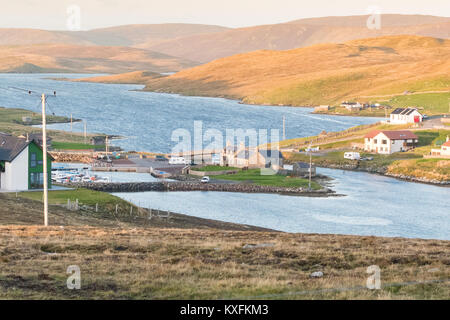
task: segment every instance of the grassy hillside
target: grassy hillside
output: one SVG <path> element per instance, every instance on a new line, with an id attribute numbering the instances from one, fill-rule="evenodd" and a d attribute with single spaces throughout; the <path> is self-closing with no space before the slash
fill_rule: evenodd
<path id="1" fill-rule="evenodd" d="M 351 41 L 344 44 L 326 44 L 285 51 L 258 51 L 224 58 L 190 69 L 184 70 L 168 77 L 147 80 L 147 90 L 155 91 L 174 92 L 188 95 L 223 96 L 242 100 L 246 103 L 256 104 L 289 105 L 299 106 L 325 104 L 337 104 L 344 100 L 365 97 L 360 100 L 370 101 L 381 95 L 393 95 L 407 91 L 448 91 L 450 87 L 450 76 L 446 70 L 450 70 L 450 40 L 413 36 L 392 36 Z"/>
<path id="2" fill-rule="evenodd" d="M 167 54 L 205 63 L 216 59 L 257 50 L 286 50 L 326 43 L 341 43 L 351 40 L 392 35 L 414 35 L 444 38 L 450 38 L 450 18 L 429 16 L 413 15 L 384 14 L 381 18 L 382 28 L 378 30 L 371 30 L 366 27 L 368 16 L 329 17 L 297 20 L 287 23 L 240 28 L 234 29 L 212 34 L 201 34 L 164 41 L 143 47 Z"/>
<path id="3" fill-rule="evenodd" d="M 23 73 L 38 72 L 59 72 L 92 73 L 118 73 L 129 72 L 142 69 L 149 70 L 155 72 L 164 72 L 177 71 L 187 67 L 193 67 L 195 63 L 163 54 L 146 50 L 124 47 L 82 46 L 78 45 L 56 44 L 44 44 L 42 45 L 10 46 L 0 46 L 0 72 L 19 72 Z"/>

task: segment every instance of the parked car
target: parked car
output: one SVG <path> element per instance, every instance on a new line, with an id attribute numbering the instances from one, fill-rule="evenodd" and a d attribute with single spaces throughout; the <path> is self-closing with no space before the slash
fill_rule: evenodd
<path id="1" fill-rule="evenodd" d="M 166 161 L 169 160 L 165 157 L 161 155 L 156 155 L 155 160 L 158 161 Z"/>
<path id="2" fill-rule="evenodd" d="M 209 183 L 210 182 L 210 178 L 208 176 L 204 176 L 203 178 L 202 176 L 201 183 Z"/>
<path id="3" fill-rule="evenodd" d="M 359 159 L 362 161 L 372 161 L 374 158 L 370 156 L 368 157 L 363 157 Z"/>
<path id="4" fill-rule="evenodd" d="M 358 152 L 346 152 L 344 153 L 344 157 L 345 159 L 354 160 L 360 160 L 361 158 L 360 153 Z"/>

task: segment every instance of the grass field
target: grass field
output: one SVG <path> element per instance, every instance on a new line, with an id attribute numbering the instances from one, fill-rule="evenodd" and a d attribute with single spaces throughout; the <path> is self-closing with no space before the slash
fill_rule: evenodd
<path id="1" fill-rule="evenodd" d="M 433 115 L 450 114 L 450 92 L 445 93 L 431 93 L 417 94 L 397 96 L 384 103 L 386 103 L 394 107 L 410 107 L 412 106 L 419 107 L 421 113 L 429 115 Z"/>
<path id="2" fill-rule="evenodd" d="M 450 295 L 450 241 L 316 234 L 294 234 L 275 232 L 244 226 L 174 214 L 170 220 L 103 213 L 96 215 L 92 210 L 70 211 L 56 203 L 66 203 L 66 198 L 77 199 L 84 203 L 121 203 L 121 200 L 111 195 L 82 189 L 78 190 L 50 192 L 49 227 L 42 227 L 42 212 L 41 193 L 0 194 L 0 299 L 264 299 L 447 299 Z M 367 268 L 375 264 L 381 268 L 381 290 L 366 290 Z M 67 290 L 67 268 L 70 264 L 79 266 L 81 273 L 81 290 Z M 316 279 L 310 278 L 310 273 L 322 270 L 324 277 Z"/>
<path id="3" fill-rule="evenodd" d="M 258 185 L 268 186 L 289 187 L 308 187 L 308 180 L 300 178 L 292 177 L 288 177 L 281 175 L 261 175 L 261 169 L 250 169 L 248 170 L 243 170 L 235 174 L 227 175 L 220 175 L 214 176 L 214 179 L 228 180 L 246 182 Z M 311 185 L 312 189 L 321 189 L 321 186 L 317 183 L 313 181 Z"/>
<path id="4" fill-rule="evenodd" d="M 449 241 L 352 236 L 206 230 L 192 229 L 186 230 L 168 229 L 75 227 L 0 226 L 0 298 L 5 299 L 254 299 L 446 299 L 450 296 Z M 69 276 L 66 272 L 69 265 L 78 265 L 81 273 L 81 290 L 67 290 L 66 281 Z M 367 268 L 372 265 L 380 266 L 381 290 L 369 290 L 365 287 L 368 276 Z M 312 280 L 309 276 L 314 271 L 323 271 L 324 277 Z M 247 245 L 266 244 L 260 248 Z"/>
<path id="5" fill-rule="evenodd" d="M 31 124 L 41 124 L 41 115 L 28 110 L 7 108 L 0 107 L 0 132 L 8 133 L 17 136 L 28 133 L 42 133 L 41 129 L 23 123 L 22 118 L 24 116 L 32 118 Z M 82 133 L 71 133 L 59 130 L 46 130 L 49 137 L 53 138 L 53 143 L 63 142 L 78 143 L 84 143 L 84 137 Z M 46 115 L 48 123 L 68 122 L 70 120 L 66 117 Z M 92 135 L 93 134 L 88 134 L 89 139 Z"/>

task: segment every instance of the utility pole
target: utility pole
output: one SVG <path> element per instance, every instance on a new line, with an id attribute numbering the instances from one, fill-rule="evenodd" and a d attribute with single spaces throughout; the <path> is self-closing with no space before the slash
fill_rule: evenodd
<path id="1" fill-rule="evenodd" d="M 71 137 L 73 134 L 73 119 L 72 114 L 71 112 L 70 121 L 70 125 L 71 133 Z"/>
<path id="2" fill-rule="evenodd" d="M 283 140 L 286 140 L 286 119 L 284 115 L 283 118 Z"/>
<path id="3" fill-rule="evenodd" d="M 85 119 L 84 124 L 84 144 L 87 144 L 87 124 Z"/>
<path id="4" fill-rule="evenodd" d="M 44 190 L 43 194 L 44 206 L 44 226 L 48 226 L 48 179 L 47 156 L 47 147 L 46 124 L 46 119 L 45 98 L 46 100 L 45 94 L 42 94 L 42 125 L 43 131 L 42 136 L 43 158 L 43 172 L 44 178 L 43 176 Z"/>
<path id="5" fill-rule="evenodd" d="M 312 172 L 312 149 L 311 149 L 312 147 L 310 143 L 309 148 L 310 159 L 309 176 L 309 190 L 311 190 L 311 186 Z"/>

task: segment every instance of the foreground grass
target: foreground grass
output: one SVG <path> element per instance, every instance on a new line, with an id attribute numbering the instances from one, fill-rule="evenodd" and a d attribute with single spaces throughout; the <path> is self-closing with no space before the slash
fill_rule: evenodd
<path id="1" fill-rule="evenodd" d="M 124 206 L 127 205 L 129 206 L 129 203 L 125 201 L 120 198 L 115 196 L 108 193 L 85 189 L 80 188 L 75 190 L 65 190 L 49 191 L 48 196 L 49 204 L 66 204 L 68 199 L 74 203 L 78 198 L 79 204 L 94 205 L 98 203 L 100 205 L 110 205 L 115 206 L 116 204 Z M 19 196 L 25 198 L 38 201 L 42 201 L 43 196 L 43 192 L 23 192 L 19 194 Z"/>
<path id="2" fill-rule="evenodd" d="M 450 242 L 446 241 L 328 235 L 289 234 L 279 233 L 168 229 L 67 227 L 1 226 L 0 231 L 0 298 L 7 299 L 234 299 L 244 298 L 303 299 L 447 299 L 450 295 L 449 282 L 440 282 L 409 285 L 392 285 L 412 281 L 424 282 L 435 280 L 448 280 L 450 276 Z M 367 275 L 366 270 L 369 265 L 378 265 L 381 269 L 382 290 L 365 290 Z M 69 265 L 79 265 L 81 273 L 81 290 L 67 290 L 66 283 L 68 275 L 66 271 Z M 325 275 L 319 279 L 312 279 L 308 276 L 315 271 L 322 271 Z M 248 248 L 247 244 L 266 244 L 266 247 Z M 319 291 L 340 288 L 355 290 Z"/>
<path id="3" fill-rule="evenodd" d="M 235 174 L 225 175 L 220 175 L 214 176 L 214 179 L 230 180 L 234 181 L 238 181 L 251 183 L 257 185 L 267 186 L 288 187 L 308 187 L 308 180 L 306 179 L 294 177 L 289 177 L 277 174 L 273 175 L 262 175 L 260 169 L 250 169 L 248 170 L 243 170 Z M 317 183 L 313 181 L 311 185 L 312 189 L 316 190 L 321 189 L 321 186 Z"/>

